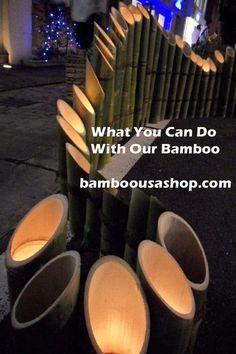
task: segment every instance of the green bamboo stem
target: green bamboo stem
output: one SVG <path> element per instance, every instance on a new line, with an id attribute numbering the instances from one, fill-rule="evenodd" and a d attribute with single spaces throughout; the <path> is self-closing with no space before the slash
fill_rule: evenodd
<path id="1" fill-rule="evenodd" d="M 83 238 L 83 234 L 86 217 L 86 189 L 80 187 L 80 179 L 88 180 L 91 165 L 76 147 L 66 142 L 66 151 L 67 173 L 68 200 L 69 202 L 69 219 L 70 229 L 73 235 L 73 249 L 79 249 L 81 242 Z"/>
<path id="2" fill-rule="evenodd" d="M 107 60 L 114 69 L 115 61 L 115 57 L 111 52 L 109 49 L 101 39 L 95 33 L 94 38 L 94 44 L 98 46 L 98 47 L 101 51 Z M 96 49 L 95 52 L 96 53 L 97 53 Z M 94 61 L 96 60 L 95 58 Z"/>
<path id="3" fill-rule="evenodd" d="M 176 48 L 173 67 L 173 71 L 171 81 L 169 93 L 168 98 L 168 104 L 165 117 L 167 119 L 173 119 L 177 93 L 180 75 L 182 59 L 183 55 L 183 50 L 185 43 L 181 37 L 177 35 L 176 36 Z"/>
<path id="4" fill-rule="evenodd" d="M 226 48 L 225 57 L 225 61 L 222 72 L 222 79 L 220 89 L 220 93 L 218 103 L 217 116 L 224 118 L 226 117 L 227 110 L 229 99 L 230 89 L 234 64 L 235 56 L 235 52 L 233 48 L 232 47 L 228 47 Z"/>
<path id="5" fill-rule="evenodd" d="M 163 98 L 161 109 L 161 119 L 165 119 L 166 110 L 167 106 L 168 97 L 170 88 L 171 78 L 173 69 L 174 59 L 176 47 L 176 39 L 173 33 L 169 32 L 168 36 L 169 36 L 168 58 L 167 66 L 167 70 L 165 80 L 165 85 L 164 89 Z M 164 35 L 163 38 L 165 38 Z"/>
<path id="6" fill-rule="evenodd" d="M 126 243 L 125 248 L 124 259 L 135 269 L 136 264 L 137 252 L 138 246 L 140 242 L 146 238 L 146 231 L 148 216 L 150 199 L 148 195 L 145 194 L 142 190 L 138 189 L 133 189 L 131 197 L 128 217 L 127 230 Z"/>
<path id="7" fill-rule="evenodd" d="M 207 60 L 204 60 L 203 66 L 202 69 L 202 75 L 199 90 L 198 100 L 197 102 L 195 118 L 203 118 L 204 116 L 205 105 L 207 92 L 209 79 L 210 73 L 210 66 Z"/>
<path id="8" fill-rule="evenodd" d="M 217 68 L 217 70 L 215 84 L 213 95 L 211 110 L 210 115 L 211 117 L 215 117 L 217 114 L 217 109 L 220 92 L 220 89 L 222 77 L 222 73 L 224 61 L 224 58 L 220 51 L 216 50 L 215 52 L 214 50 L 214 55 L 213 59 Z"/>
<path id="9" fill-rule="evenodd" d="M 94 37 L 96 34 L 98 38 L 99 37 L 109 50 L 115 58 L 116 54 L 116 47 L 112 40 L 106 32 L 95 22 L 94 23 Z"/>
<path id="10" fill-rule="evenodd" d="M 195 71 L 195 75 L 191 97 L 189 104 L 188 112 L 187 117 L 191 119 L 195 118 L 196 109 L 197 105 L 197 100 L 199 92 L 202 74 L 203 59 L 199 56 L 198 56 L 196 72 Z"/>
<path id="11" fill-rule="evenodd" d="M 184 92 L 188 76 L 189 73 L 191 52 L 192 52 L 191 48 L 186 42 L 184 45 L 182 58 L 180 75 L 177 92 L 176 99 L 176 101 L 173 119 L 177 119 L 181 118 L 180 115 L 181 108 L 183 101 Z"/>
<path id="12" fill-rule="evenodd" d="M 164 38 L 161 43 L 160 54 L 157 71 L 154 90 L 151 110 L 150 121 L 152 123 L 156 123 L 161 120 L 161 113 L 165 87 L 166 81 L 166 77 L 168 60 L 169 38 L 169 33 L 164 30 L 163 29 L 163 34 Z"/>
<path id="13" fill-rule="evenodd" d="M 157 226 L 158 220 L 161 214 L 166 211 L 166 209 L 162 202 L 155 197 L 151 196 L 150 199 L 149 211 L 148 212 L 147 224 L 146 239 L 148 239 L 154 241 L 156 240 L 157 228 Z"/>
<path id="14" fill-rule="evenodd" d="M 228 105 L 227 113 L 227 117 L 231 118 L 235 117 L 236 111 L 235 112 L 236 104 L 236 60 L 235 60 L 232 74 L 232 78 L 230 90 Z"/>
<path id="15" fill-rule="evenodd" d="M 86 144 L 82 138 L 74 129 L 71 125 L 60 116 L 57 116 L 58 129 L 59 137 L 59 144 L 58 148 L 59 160 L 58 172 L 61 188 L 61 192 L 66 195 L 67 195 L 67 178 L 66 157 L 65 146 L 66 142 L 69 142 L 79 149 L 84 156 L 85 156 L 88 161 L 90 160 L 90 154 L 88 146 Z"/>
<path id="16" fill-rule="evenodd" d="M 214 88 L 215 84 L 217 68 L 213 61 L 209 58 L 207 59 L 210 66 L 210 72 L 208 86 L 206 95 L 205 110 L 204 115 L 205 117 L 209 117 L 210 115 L 212 103 L 213 97 Z"/>
<path id="17" fill-rule="evenodd" d="M 135 101 L 135 109 L 134 122 L 134 126 L 140 126 L 142 120 L 143 108 L 144 93 L 144 89 L 146 74 L 147 61 L 148 51 L 149 38 L 150 22 L 150 17 L 147 11 L 142 5 L 138 4 L 138 9 L 142 15 L 142 29 L 140 47 L 140 53 L 138 67 L 137 81 Z"/>
<path id="18" fill-rule="evenodd" d="M 192 51 L 191 56 L 191 60 L 190 64 L 189 73 L 185 88 L 184 92 L 182 105 L 181 109 L 180 116 L 182 119 L 186 119 L 187 117 L 189 105 L 190 104 L 191 94 L 192 93 L 195 76 L 196 71 L 197 67 L 197 61 L 199 60 L 199 56 L 197 55 Z"/>

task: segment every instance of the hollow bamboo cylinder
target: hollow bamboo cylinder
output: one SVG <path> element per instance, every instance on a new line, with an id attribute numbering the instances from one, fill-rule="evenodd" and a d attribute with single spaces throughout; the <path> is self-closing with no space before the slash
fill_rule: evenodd
<path id="1" fill-rule="evenodd" d="M 129 204 L 121 197 L 119 192 L 116 188 L 112 190 L 104 190 L 103 193 L 102 208 L 101 219 L 102 223 L 101 230 L 101 236 L 100 255 L 115 255 L 123 258 L 124 254 L 125 244 L 125 238 L 127 222 L 128 218 Z"/>
<path id="2" fill-rule="evenodd" d="M 132 190 L 128 218 L 127 228 L 126 243 L 125 248 L 124 259 L 135 269 L 136 265 L 137 253 L 138 246 L 140 242 L 146 238 L 146 232 L 148 216 L 149 209 L 150 197 L 141 190 L 137 188 Z"/>
<path id="3" fill-rule="evenodd" d="M 197 335 L 198 329 L 204 317 L 205 311 L 207 291 L 209 283 L 209 269 L 207 259 L 203 248 L 195 232 L 187 222 L 179 216 L 171 212 L 166 212 L 161 215 L 158 222 L 157 237 L 157 241 L 172 254 L 183 270 L 188 280 L 189 284 L 192 289 L 196 305 L 196 313 L 194 319 L 194 323 L 192 331 L 190 347 L 193 349 Z"/>
<path id="4" fill-rule="evenodd" d="M 195 312 L 195 304 L 192 292 L 185 275 L 176 261 L 166 250 L 152 241 L 146 240 L 141 242 L 138 249 L 138 254 L 137 271 L 149 305 L 151 325 L 150 338 L 148 353 L 152 354 L 156 353 L 165 354 L 184 354 L 187 348 L 191 332 L 193 320 Z"/>
<path id="5" fill-rule="evenodd" d="M 186 43 L 184 45 L 180 73 L 176 98 L 176 100 L 173 118 L 176 119 L 182 118 L 181 116 L 180 118 L 180 113 L 183 102 L 183 100 L 184 92 L 189 72 L 190 64 L 190 59 L 192 51 L 190 46 Z"/>
<path id="6" fill-rule="evenodd" d="M 115 61 L 116 57 L 113 55 L 109 49 L 101 39 L 96 35 L 94 35 L 94 42 L 99 48 L 107 60 L 114 69 Z M 94 60 L 96 60 L 95 58 Z M 96 51 L 95 52 L 96 54 Z"/>
<path id="7" fill-rule="evenodd" d="M 107 33 L 95 22 L 94 23 L 94 35 L 96 35 L 102 40 L 105 45 L 109 50 L 114 57 L 116 56 L 116 47 L 114 43 Z"/>
<path id="8" fill-rule="evenodd" d="M 69 142 L 79 149 L 88 160 L 90 160 L 90 154 L 88 146 L 86 144 L 82 138 L 74 129 L 70 124 L 61 117 L 57 116 L 58 129 L 59 135 L 59 150 L 58 148 L 59 156 L 59 175 L 61 187 L 61 190 L 63 194 L 67 194 L 67 178 L 66 157 L 65 146 L 66 142 Z"/>
<path id="9" fill-rule="evenodd" d="M 222 78 L 222 71 L 224 62 L 224 58 L 220 51 L 216 50 L 215 52 L 214 50 L 214 55 L 213 59 L 217 68 L 215 83 L 213 95 L 211 110 L 210 115 L 211 117 L 215 117 L 217 114 L 217 109 L 220 91 L 221 82 Z"/>
<path id="10" fill-rule="evenodd" d="M 48 196 L 37 204 L 25 215 L 16 228 L 9 242 L 6 254 L 6 263 L 8 282 L 10 301 L 12 305 L 25 284 L 40 267 L 52 258 L 62 252 L 66 249 L 66 228 L 68 212 L 68 205 L 67 198 L 60 194 Z"/>
<path id="11" fill-rule="evenodd" d="M 70 320 L 76 305 L 79 291 L 80 277 L 80 257 L 78 253 L 74 251 L 69 251 L 61 254 L 51 260 L 40 269 L 29 281 L 25 286 L 19 295 L 13 307 L 11 315 L 11 323 L 17 339 L 17 349 L 23 347 L 23 353 L 47 352 L 47 348 L 46 343 L 51 345 L 57 351 L 61 349 L 55 340 L 57 335 L 62 335 L 62 331 Z"/>
<path id="12" fill-rule="evenodd" d="M 197 66 L 192 90 L 191 97 L 189 104 L 187 117 L 191 119 L 195 118 L 197 103 L 197 102 L 200 86 L 202 74 L 203 60 L 199 55 L 197 62 Z"/>
<path id="13" fill-rule="evenodd" d="M 184 92 L 182 105 L 181 107 L 180 116 L 182 119 L 186 119 L 187 118 L 188 110 L 190 102 L 192 92 L 194 83 L 195 75 L 197 67 L 197 61 L 201 58 L 192 51 L 190 59 L 191 59 L 189 71 L 189 73 L 186 84 Z"/>
<path id="14" fill-rule="evenodd" d="M 235 111 L 236 105 L 236 61 L 235 59 L 232 75 L 231 85 L 230 88 L 229 99 L 228 103 L 227 112 L 226 116 L 230 118 L 236 117 L 236 109 Z"/>
<path id="15" fill-rule="evenodd" d="M 90 164 L 87 160 L 81 153 L 81 152 L 72 145 L 66 142 L 66 150 L 67 172 L 67 180 L 69 208 L 69 220 L 71 233 L 73 234 L 73 249 L 79 249 L 83 236 L 84 227 L 86 218 L 86 189 L 80 187 L 80 183 L 81 179 L 88 180 L 90 169 L 91 168 Z"/>
<path id="16" fill-rule="evenodd" d="M 149 39 L 150 23 L 150 16 L 146 9 L 140 4 L 138 4 L 138 9 L 142 16 L 142 29 L 140 45 L 140 53 L 138 66 L 137 83 L 135 101 L 135 109 L 134 122 L 134 126 L 139 127 L 142 121 L 143 110 L 144 90 L 145 80 L 146 76 L 146 72 L 148 52 Z"/>
<path id="17" fill-rule="evenodd" d="M 156 240 L 157 225 L 158 221 L 159 218 L 162 213 L 166 211 L 166 209 L 162 202 L 155 197 L 151 196 L 150 198 L 150 202 L 148 214 L 147 223 L 146 239 L 153 240 L 153 241 Z"/>
<path id="18" fill-rule="evenodd" d="M 215 84 L 217 68 L 213 61 L 209 58 L 207 60 L 210 66 L 210 70 L 208 86 L 207 90 L 206 97 L 205 107 L 204 116 L 208 118 L 210 115 L 212 105 L 213 95 Z"/>
<path id="19" fill-rule="evenodd" d="M 205 59 L 203 65 L 202 69 L 202 73 L 199 90 L 199 93 L 196 107 L 195 118 L 203 118 L 204 116 L 205 107 L 206 99 L 207 92 L 209 79 L 210 73 L 210 66 L 208 61 L 206 60 Z"/>
<path id="20" fill-rule="evenodd" d="M 148 342 L 149 338 L 149 313 L 145 298 L 142 291 L 139 280 L 134 272 L 125 261 L 115 256 L 106 256 L 97 261 L 90 270 L 86 283 L 84 302 L 84 309 L 87 328 L 91 342 L 96 353 L 116 353 L 143 354 L 147 353 Z"/>

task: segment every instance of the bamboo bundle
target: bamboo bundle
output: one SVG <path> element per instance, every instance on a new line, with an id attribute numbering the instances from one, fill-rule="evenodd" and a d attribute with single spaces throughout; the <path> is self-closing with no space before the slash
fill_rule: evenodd
<path id="1" fill-rule="evenodd" d="M 90 154 L 88 146 L 86 144 L 82 138 L 68 122 L 64 120 L 61 116 L 57 116 L 58 129 L 59 135 L 59 147 L 58 151 L 59 155 L 59 163 L 58 172 L 60 180 L 61 188 L 61 190 L 63 194 L 67 194 L 67 176 L 66 159 L 65 146 L 66 142 L 69 142 L 79 149 L 88 160 L 90 160 Z"/>
<path id="2" fill-rule="evenodd" d="M 92 129 L 95 125 L 95 112 L 93 107 L 87 97 L 79 87 L 75 85 L 73 85 L 73 106 L 76 112 L 78 113 L 82 120 L 86 129 L 86 141 L 90 149 L 90 146 L 93 141 Z"/>
<path id="3" fill-rule="evenodd" d="M 103 191 L 102 211 L 101 218 L 102 222 L 101 231 L 101 244 L 100 249 L 101 255 L 115 255 L 123 258 L 124 254 L 125 244 L 126 224 L 127 225 L 129 207 L 128 203 L 122 197 L 117 189 Z"/>
<path id="4" fill-rule="evenodd" d="M 94 37 L 96 34 L 98 38 L 99 37 L 109 50 L 114 57 L 116 57 L 116 47 L 114 43 L 107 33 L 95 22 L 94 23 Z"/>
<path id="5" fill-rule="evenodd" d="M 138 65 L 140 53 L 140 47 L 142 28 L 142 23 L 143 19 L 142 15 L 139 10 L 135 6 L 131 5 L 129 5 L 129 9 L 134 17 L 135 23 L 134 39 L 133 58 L 132 70 L 131 91 L 130 103 L 131 109 L 131 119 L 130 126 L 131 130 L 133 128 L 134 116 L 135 105 L 136 89 L 137 85 Z"/>
<path id="6" fill-rule="evenodd" d="M 91 168 L 90 164 L 77 148 L 72 145 L 66 142 L 66 151 L 67 173 L 68 200 L 69 202 L 69 221 L 71 233 L 73 234 L 73 249 L 79 249 L 83 236 L 84 227 L 86 218 L 86 197 L 87 199 L 86 189 L 80 187 L 80 179 L 88 180 L 90 169 Z"/>
<path id="7" fill-rule="evenodd" d="M 183 101 L 184 92 L 189 72 L 190 64 L 190 59 L 192 51 L 190 46 L 186 43 L 184 45 L 183 51 L 183 55 L 181 65 L 180 76 L 178 84 L 177 94 L 176 97 L 176 101 L 173 118 L 177 119 L 181 118 L 180 115 L 181 108 Z"/>
<path id="8" fill-rule="evenodd" d="M 195 116 L 196 118 L 200 118 L 204 117 L 205 105 L 207 92 L 209 79 L 210 67 L 209 62 L 206 60 L 204 60 L 202 70 L 201 82 L 200 83 L 198 98 L 196 108 L 196 112 Z"/>
<path id="9" fill-rule="evenodd" d="M 111 52 L 109 49 L 101 39 L 96 35 L 94 35 L 94 44 L 98 46 L 98 47 L 101 51 L 109 63 L 112 67 L 113 68 L 114 68 L 115 62 L 115 57 Z M 94 54 L 94 55 L 98 54 L 98 53 L 95 49 Z M 98 59 L 94 58 L 92 59 L 95 61 Z"/>
<path id="10" fill-rule="evenodd" d="M 66 229 L 68 213 L 68 205 L 67 198 L 60 194 L 48 196 L 37 204 L 25 215 L 16 228 L 9 242 L 6 254 L 6 265 L 11 306 L 20 292 L 30 278 L 42 265 L 66 249 Z"/>
<path id="11" fill-rule="evenodd" d="M 148 354 L 153 354 L 157 353 L 164 354 L 184 354 L 187 348 L 191 332 L 193 320 L 195 312 L 195 305 L 192 292 L 185 275 L 176 261 L 164 248 L 149 240 L 141 241 L 138 250 L 137 272 L 146 296 L 149 307 L 151 324 L 150 338 L 148 350 Z"/>
<path id="12" fill-rule="evenodd" d="M 151 108 L 154 90 L 156 77 L 158 64 L 160 53 L 161 44 L 162 40 L 165 40 L 165 36 L 163 34 L 163 29 L 157 21 L 157 30 L 156 41 L 153 45 L 155 46 L 154 54 L 152 71 L 151 76 L 150 90 L 148 102 L 147 115 L 147 121 L 149 122 L 150 120 Z M 171 38 L 174 38 L 172 37 L 174 36 L 170 35 Z"/>
<path id="13" fill-rule="evenodd" d="M 194 323 L 191 336 L 190 349 L 193 350 L 197 335 L 198 329 L 204 317 L 205 311 L 207 291 L 209 283 L 209 269 L 207 259 L 203 248 L 196 234 L 189 224 L 183 219 L 177 215 L 171 212 L 166 212 L 161 215 L 158 222 L 158 230 L 157 228 L 158 241 L 162 246 L 168 250 L 180 265 L 184 272 L 192 289 L 196 305 L 196 313 L 194 319 Z"/>
<path id="14" fill-rule="evenodd" d="M 171 79 L 173 68 L 174 60 L 176 45 L 176 39 L 173 33 L 169 31 L 168 36 L 169 45 L 168 50 L 168 56 L 167 69 L 165 79 L 165 85 L 164 90 L 162 103 L 161 110 L 161 119 L 165 119 L 165 115 L 168 101 L 168 96 L 170 87 Z M 165 40 L 164 37 L 163 35 L 163 40 Z"/>
<path id="15" fill-rule="evenodd" d="M 143 109 L 141 125 L 144 126 L 147 121 L 148 102 L 149 102 L 151 80 L 154 57 L 155 45 L 157 33 L 157 23 L 155 18 L 151 15 L 150 16 L 150 26 L 149 35 L 148 54 L 147 59 L 146 74 L 144 88 L 144 92 Z"/>
<path id="16" fill-rule="evenodd" d="M 150 198 L 150 202 L 147 221 L 146 235 L 146 239 L 153 240 L 153 241 L 156 240 L 157 225 L 158 221 L 159 218 L 162 213 L 166 211 L 166 209 L 162 203 L 163 202 L 159 201 L 156 197 L 151 196 Z"/>
<path id="17" fill-rule="evenodd" d="M 138 4 L 138 9 L 142 15 L 142 29 L 140 45 L 140 53 L 138 67 L 137 81 L 135 101 L 135 105 L 134 126 L 139 127 L 142 121 L 143 107 L 144 93 L 144 89 L 146 74 L 146 69 L 147 63 L 149 38 L 150 22 L 150 18 L 149 14 L 145 8 L 140 4 Z"/>
<path id="18" fill-rule="evenodd" d="M 222 54 L 217 49 L 214 53 L 214 57 L 213 59 L 217 68 L 215 84 L 213 95 L 211 110 L 210 115 L 211 117 L 215 117 L 217 114 L 217 109 L 220 92 L 220 89 L 222 77 L 222 73 L 224 61 L 224 58 Z"/>
<path id="19" fill-rule="evenodd" d="M 189 71 L 189 75 L 187 80 L 184 92 L 182 105 L 181 109 L 180 116 L 182 119 L 186 119 L 187 117 L 189 105 L 190 104 L 191 94 L 192 93 L 195 76 L 196 71 L 197 67 L 197 61 L 199 60 L 199 56 L 197 55 L 196 55 L 192 50 L 190 59 L 191 59 Z"/>
<path id="20" fill-rule="evenodd" d="M 204 115 L 205 117 L 209 117 L 210 115 L 212 105 L 213 95 L 215 85 L 216 75 L 217 70 L 216 66 L 213 61 L 209 58 L 206 60 L 208 60 L 210 67 L 210 73 L 208 85 L 206 96 L 205 109 Z"/>
<path id="21" fill-rule="evenodd" d="M 121 259 L 115 256 L 106 256 L 97 261 L 92 267 L 87 278 L 85 289 L 84 304 L 84 309 L 86 324 L 91 343 L 95 352 L 100 354 L 113 353 L 146 354 L 148 345 L 150 327 L 149 312 L 145 298 L 138 277 L 128 264 Z"/>
<path id="22" fill-rule="evenodd" d="M 141 190 L 137 188 L 132 190 L 132 192 L 129 210 L 127 228 L 127 232 L 125 249 L 124 258 L 134 269 L 136 265 L 137 251 L 139 243 L 146 238 L 146 232 L 148 216 L 150 199 L 148 195 L 147 195 Z"/>
<path id="23" fill-rule="evenodd" d="M 235 57 L 235 52 L 233 48 L 232 47 L 228 47 L 226 48 L 225 57 L 225 61 L 222 72 L 222 79 L 220 89 L 220 93 L 218 101 L 218 104 L 217 115 L 223 118 L 227 117 L 226 116 L 228 103 L 229 99 L 230 89 L 232 78 L 233 69 Z"/>
<path id="24" fill-rule="evenodd" d="M 185 45 L 185 43 L 181 37 L 177 35 L 176 36 L 176 46 L 175 55 L 174 59 L 173 70 L 170 87 L 168 98 L 168 104 L 165 117 L 167 119 L 173 119 L 176 100 L 177 92 L 180 76 L 181 66 L 183 54 L 183 49 Z"/>
<path id="25" fill-rule="evenodd" d="M 236 109 L 235 111 L 236 105 L 236 60 L 235 60 L 232 74 L 232 78 L 230 90 L 229 99 L 228 104 L 227 117 L 231 117 L 229 118 L 235 117 L 236 113 Z"/>
<path id="26" fill-rule="evenodd" d="M 102 127 L 103 121 L 103 108 L 105 96 L 104 92 L 98 79 L 89 60 L 87 60 L 86 67 L 85 93 L 92 105 L 94 109 L 95 113 L 95 126 L 98 127 Z M 95 169 L 99 169 L 99 154 L 92 154 L 91 158 L 93 167 Z M 97 137 L 93 137 L 93 141 L 95 145 L 96 144 L 100 142 L 101 138 Z"/>
<path id="27" fill-rule="evenodd" d="M 189 104 L 187 117 L 191 119 L 195 118 L 197 102 L 201 80 L 202 74 L 203 59 L 199 56 L 198 56 L 196 72 L 195 71 L 195 75 L 191 97 Z"/>

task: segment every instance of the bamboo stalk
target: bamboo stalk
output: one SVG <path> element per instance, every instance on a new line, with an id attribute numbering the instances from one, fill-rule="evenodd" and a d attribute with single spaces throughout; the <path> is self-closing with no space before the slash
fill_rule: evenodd
<path id="1" fill-rule="evenodd" d="M 116 56 L 116 47 L 112 40 L 106 32 L 95 22 L 94 23 L 94 37 L 96 34 L 98 38 L 99 37 L 109 50 L 114 57 Z"/>
<path id="2" fill-rule="evenodd" d="M 199 56 L 198 55 L 197 65 L 193 86 L 190 102 L 189 101 L 188 113 L 187 117 L 191 119 L 195 118 L 196 109 L 197 105 L 197 99 L 198 97 L 201 80 L 202 74 L 203 59 Z"/>
<path id="3" fill-rule="evenodd" d="M 210 73 L 208 85 L 206 96 L 205 109 L 204 115 L 205 117 L 209 117 L 210 115 L 212 103 L 213 97 L 214 88 L 215 84 L 217 68 L 213 61 L 209 58 L 206 60 L 208 60 L 210 67 Z"/>
<path id="4" fill-rule="evenodd" d="M 94 42 L 98 47 L 101 51 L 111 66 L 114 68 L 115 62 L 115 57 L 111 52 L 109 49 L 101 39 L 96 35 L 94 35 Z M 96 61 L 96 58 L 92 59 L 95 61 Z M 97 51 L 93 52 L 96 53 L 97 53 Z"/>
<path id="5" fill-rule="evenodd" d="M 138 250 L 137 273 L 139 277 L 146 296 L 150 311 L 151 328 L 148 353 L 153 354 L 157 353 L 164 354 L 182 354 L 186 352 L 191 332 L 193 320 L 195 313 L 195 305 L 192 292 L 185 275 L 175 259 L 162 247 L 154 242 L 149 240 L 145 240 L 140 243 Z"/>
<path id="6" fill-rule="evenodd" d="M 197 67 L 197 61 L 201 58 L 192 51 L 191 55 L 191 59 L 189 71 L 189 75 L 186 84 L 183 97 L 183 101 L 181 109 L 180 116 L 182 119 L 186 119 L 188 114 L 188 110 L 190 102 L 192 92 L 194 83 L 195 75 Z"/>
<path id="7" fill-rule="evenodd" d="M 235 60 L 232 74 L 232 78 L 230 90 L 228 105 L 227 113 L 227 117 L 231 118 L 235 117 L 236 113 L 236 109 L 235 111 L 236 105 L 236 60 Z"/>
<path id="8" fill-rule="evenodd" d="M 90 164 L 77 148 L 72 145 L 66 142 L 66 151 L 67 173 L 68 200 L 69 202 L 69 217 L 70 229 L 73 235 L 72 243 L 73 245 L 73 249 L 79 250 L 80 245 L 83 238 L 83 234 L 86 217 L 86 189 L 80 187 L 80 179 L 88 180 L 89 173 L 91 168 Z"/>
<path id="9" fill-rule="evenodd" d="M 149 207 L 150 199 L 148 195 L 147 195 L 141 190 L 137 188 L 132 190 L 132 192 L 129 210 L 127 228 L 127 233 L 125 250 L 124 259 L 135 269 L 136 264 L 137 252 L 138 246 L 140 242 L 146 238 L 146 231 L 148 216 Z"/>
<path id="10" fill-rule="evenodd" d="M 200 118 L 204 117 L 204 115 L 205 105 L 207 92 L 209 79 L 210 67 L 209 62 L 206 60 L 205 59 L 203 65 L 202 69 L 202 73 L 200 85 L 198 98 L 197 102 L 195 118 Z"/>
<path id="11" fill-rule="evenodd" d="M 233 48 L 232 47 L 228 47 L 226 48 L 225 57 L 225 61 L 222 72 L 222 79 L 220 89 L 220 93 L 218 103 L 217 115 L 223 118 L 227 117 L 226 116 L 228 104 L 229 99 L 230 89 L 232 78 L 233 69 L 235 58 L 235 52 Z"/>
<path id="12" fill-rule="evenodd" d="M 128 26 L 126 22 L 119 11 L 114 7 L 112 7 L 111 10 L 111 15 L 112 15 L 114 20 L 116 21 L 115 28 L 118 29 L 118 35 L 120 34 L 120 28 L 123 32 L 127 38 L 128 34 Z M 118 23 L 120 27 L 119 29 L 118 25 Z"/>
<path id="13" fill-rule="evenodd" d="M 147 224 L 146 239 L 148 239 L 154 241 L 156 240 L 157 225 L 158 221 L 159 218 L 162 213 L 166 211 L 166 209 L 162 202 L 155 197 L 151 196 L 150 198 L 150 202 L 148 214 Z"/>
<path id="14" fill-rule="evenodd" d="M 191 52 L 192 52 L 191 48 L 186 42 L 184 45 L 182 58 L 180 75 L 177 92 L 176 99 L 176 101 L 173 119 L 177 119 L 181 118 L 180 115 L 181 108 L 183 101 L 184 92 L 188 76 L 189 73 Z"/>
<path id="15" fill-rule="evenodd" d="M 215 117 L 217 114 L 217 109 L 220 91 L 221 82 L 222 78 L 222 73 L 224 61 L 224 58 L 222 54 L 217 50 L 215 51 L 214 52 L 214 57 L 213 59 L 217 68 L 217 70 L 215 84 L 213 95 L 213 99 L 212 104 L 210 115 L 211 117 Z"/>
<path id="16" fill-rule="evenodd" d="M 142 15 L 142 29 L 140 47 L 140 53 L 138 66 L 137 83 L 135 101 L 134 126 L 139 127 L 142 121 L 143 107 L 144 93 L 144 89 L 146 74 L 147 61 L 148 51 L 150 23 L 150 16 L 146 9 L 140 4 L 138 4 L 138 9 Z"/>

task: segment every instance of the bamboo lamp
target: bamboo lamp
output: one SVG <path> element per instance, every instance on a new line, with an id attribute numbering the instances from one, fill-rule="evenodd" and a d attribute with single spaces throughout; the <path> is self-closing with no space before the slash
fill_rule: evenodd
<path id="1" fill-rule="evenodd" d="M 120 26 L 122 30 L 126 37 L 128 34 L 128 26 L 126 22 L 119 11 L 114 7 L 112 7 L 111 10 L 111 15 L 113 16 L 113 20 L 116 20 L 116 28 L 118 23 L 119 25 Z"/>
<path id="2" fill-rule="evenodd" d="M 94 34 L 98 36 L 101 39 L 112 54 L 114 56 L 116 56 L 116 47 L 112 40 L 104 30 L 95 22 L 94 23 Z"/>
<path id="3" fill-rule="evenodd" d="M 50 259 L 66 249 L 66 228 L 68 212 L 68 205 L 67 198 L 59 193 L 48 197 L 44 199 L 34 206 L 23 218 L 18 225 L 9 242 L 6 254 L 6 266 L 7 270 L 10 300 L 12 304 L 23 287 L 32 275 L 39 269 L 41 265 L 45 263 Z"/>
<path id="4" fill-rule="evenodd" d="M 152 241 L 146 240 L 140 243 L 138 250 L 138 255 L 137 270 L 141 283 L 146 294 L 150 312 L 151 325 L 150 340 L 148 349 L 148 353 L 152 354 L 157 353 L 164 354 L 183 354 L 186 350 L 191 332 L 192 324 L 195 312 L 195 304 L 192 292 L 187 280 L 183 272 L 178 264 L 172 256 L 163 248 Z"/>
<path id="5" fill-rule="evenodd" d="M 104 353 L 136 354 L 138 353 L 143 354 L 147 352 L 149 336 L 149 312 L 138 278 L 134 272 L 125 261 L 115 256 L 105 256 L 96 262 L 90 270 L 86 283 L 85 290 L 84 307 L 86 323 L 90 339 L 96 353 Z"/>
<path id="6" fill-rule="evenodd" d="M 99 48 L 107 60 L 111 65 L 113 67 L 114 67 L 115 61 L 115 55 L 112 54 L 112 53 L 102 40 L 102 39 L 98 37 L 99 36 L 95 34 L 94 37 L 94 42 Z M 96 51 L 95 52 L 96 54 Z"/>

